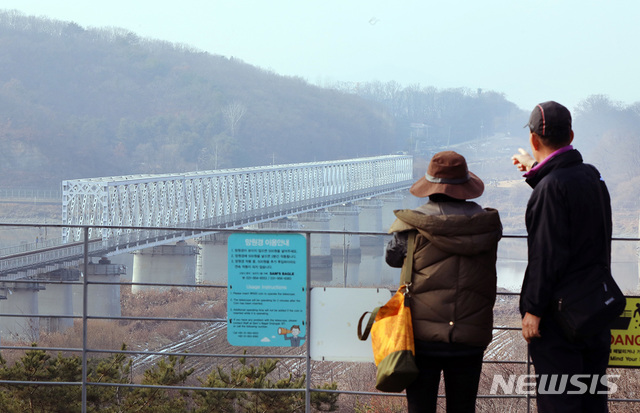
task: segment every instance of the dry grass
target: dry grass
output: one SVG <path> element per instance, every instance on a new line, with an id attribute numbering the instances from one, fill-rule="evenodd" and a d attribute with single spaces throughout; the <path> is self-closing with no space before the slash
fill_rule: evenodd
<path id="1" fill-rule="evenodd" d="M 183 321 L 184 319 L 193 318 L 215 319 L 226 317 L 226 291 L 223 289 L 200 287 L 194 290 L 172 289 L 167 291 L 151 290 L 133 294 L 125 291 L 121 294 L 122 316 L 133 317 L 164 317 L 173 319 L 177 321 L 154 321 L 140 320 L 119 322 L 129 326 L 133 340 L 132 343 L 141 344 L 164 344 L 177 341 L 189 332 L 195 331 L 202 327 L 202 322 Z"/>
<path id="2" fill-rule="evenodd" d="M 119 350 L 124 343 L 131 349 L 144 348 L 155 348 L 170 343 L 178 341 L 187 334 L 200 329 L 204 323 L 184 320 L 190 318 L 216 319 L 226 317 L 226 291 L 215 288 L 200 287 L 187 290 L 172 289 L 167 291 L 151 290 L 134 294 L 124 285 L 121 291 L 121 309 L 123 317 L 135 317 L 170 318 L 175 320 L 87 320 L 87 342 L 89 348 L 104 350 Z M 38 343 L 40 347 L 82 348 L 82 321 L 77 319 L 72 328 L 64 332 L 48 333 L 42 331 Z"/>

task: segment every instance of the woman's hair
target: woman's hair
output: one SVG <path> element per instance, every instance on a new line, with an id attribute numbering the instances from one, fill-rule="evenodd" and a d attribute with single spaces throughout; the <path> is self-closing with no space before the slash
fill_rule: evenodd
<path id="1" fill-rule="evenodd" d="M 433 194 L 429 195 L 429 200 L 433 201 L 434 202 L 462 202 L 466 199 L 462 199 L 454 198 L 448 195 L 439 193 L 435 193 L 437 194 Z"/>

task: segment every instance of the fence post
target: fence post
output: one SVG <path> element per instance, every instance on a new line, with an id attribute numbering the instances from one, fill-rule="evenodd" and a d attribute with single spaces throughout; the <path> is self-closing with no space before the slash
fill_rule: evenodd
<path id="1" fill-rule="evenodd" d="M 527 372 L 528 377 L 530 377 L 531 369 L 531 362 L 530 357 L 529 346 L 527 342 L 526 362 Z M 528 391 L 526 395 L 527 405 L 527 413 L 530 413 L 531 405 L 530 406 L 531 400 L 531 396 L 529 392 Z"/>
<path id="2" fill-rule="evenodd" d="M 310 298 L 311 276 L 310 266 L 311 256 L 310 248 L 311 242 L 311 235 L 308 231 L 306 234 L 307 243 L 306 241 L 306 314 L 306 377 L 305 384 L 306 382 L 305 401 L 305 412 L 307 413 L 311 412 L 311 390 L 310 347 L 310 334 L 311 330 L 310 325 Z"/>
<path id="3" fill-rule="evenodd" d="M 82 345 L 82 413 L 87 413 L 87 330 L 87 315 L 88 301 L 87 297 L 88 287 L 88 280 L 87 273 L 88 275 L 89 245 L 89 227 L 84 227 L 83 253 L 84 257 L 83 270 L 83 304 L 82 321 L 83 325 L 82 332 L 83 330 Z"/>

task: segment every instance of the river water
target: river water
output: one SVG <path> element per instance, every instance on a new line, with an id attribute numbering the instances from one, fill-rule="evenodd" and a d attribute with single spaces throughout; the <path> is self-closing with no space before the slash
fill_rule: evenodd
<path id="1" fill-rule="evenodd" d="M 334 286 L 361 287 L 397 286 L 400 278 L 400 269 L 388 267 L 384 259 L 384 246 L 379 247 L 363 247 L 361 257 L 359 261 L 345 263 L 340 254 L 333 254 L 333 264 L 331 270 L 311 268 L 313 285 Z M 497 274 L 497 284 L 499 288 L 519 293 L 527 264 L 526 239 L 504 239 L 499 243 L 498 259 L 496 264 Z M 636 253 L 636 242 L 614 242 L 612 257 L 612 273 L 623 291 L 628 294 L 636 294 L 640 291 L 638 271 L 638 259 Z"/>

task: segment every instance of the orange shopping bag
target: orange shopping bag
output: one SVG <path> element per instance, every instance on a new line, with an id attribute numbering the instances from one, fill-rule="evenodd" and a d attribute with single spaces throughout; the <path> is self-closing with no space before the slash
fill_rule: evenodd
<path id="1" fill-rule="evenodd" d="M 388 392 L 401 392 L 418 377 L 418 369 L 415 362 L 415 347 L 410 309 L 409 305 L 410 295 L 408 290 L 410 285 L 413 258 L 414 236 L 409 236 L 407 257 L 402 270 L 402 279 L 404 283 L 386 304 L 373 310 L 363 333 L 362 330 L 362 322 L 368 311 L 361 316 L 358 325 L 358 336 L 360 340 L 366 340 L 370 331 L 375 363 L 377 367 L 376 388 L 381 391 Z"/>

